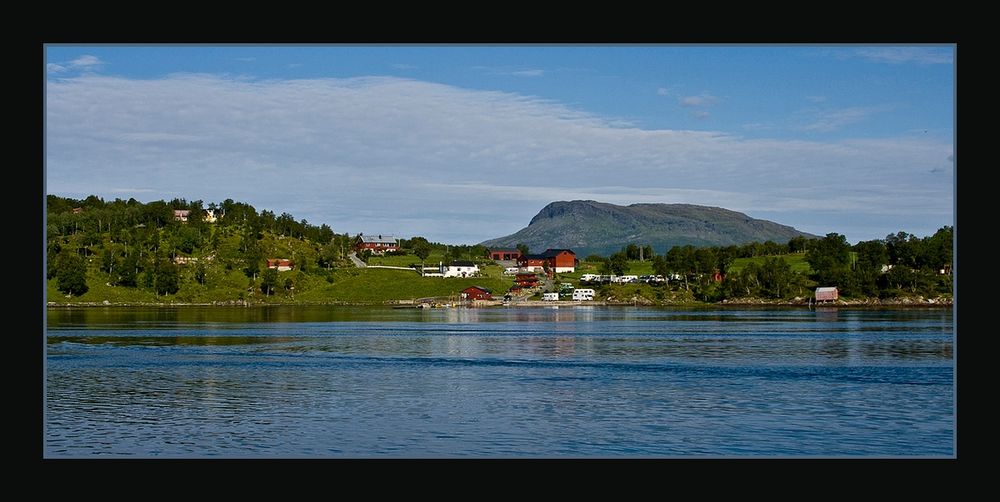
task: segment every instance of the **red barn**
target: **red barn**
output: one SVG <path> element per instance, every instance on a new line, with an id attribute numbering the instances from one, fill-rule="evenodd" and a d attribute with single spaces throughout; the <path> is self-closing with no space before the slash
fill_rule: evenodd
<path id="1" fill-rule="evenodd" d="M 499 261 L 506 260 L 517 260 L 520 258 L 521 254 L 520 250 L 515 249 L 511 250 L 507 249 L 494 249 L 489 251 L 489 256 L 491 260 Z"/>
<path id="2" fill-rule="evenodd" d="M 492 300 L 491 290 L 480 286 L 471 286 L 462 290 L 461 295 L 463 299 L 472 300 Z"/>
<path id="3" fill-rule="evenodd" d="M 838 289 L 835 287 L 820 287 L 815 290 L 815 297 L 817 301 L 832 301 L 838 299 Z"/>

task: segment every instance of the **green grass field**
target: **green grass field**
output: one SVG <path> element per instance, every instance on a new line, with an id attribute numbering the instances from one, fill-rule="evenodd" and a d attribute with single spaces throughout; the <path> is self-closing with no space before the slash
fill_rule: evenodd
<path id="1" fill-rule="evenodd" d="M 811 273 L 811 269 L 805 259 L 805 253 L 791 253 L 793 254 L 777 255 L 786 261 L 790 266 L 793 272 Z M 727 273 L 738 273 L 750 263 L 762 264 L 767 257 L 752 257 L 750 258 L 737 258 L 733 260 L 728 269 Z"/>
<path id="2" fill-rule="evenodd" d="M 335 301 L 353 303 L 380 303 L 392 300 L 405 300 L 428 297 L 445 297 L 458 294 L 462 289 L 472 285 L 478 285 L 492 290 L 494 296 L 501 296 L 508 291 L 513 282 L 511 280 L 492 277 L 466 278 L 443 278 L 421 277 L 414 272 L 386 269 L 356 269 L 339 271 L 333 284 L 327 284 L 296 295 L 296 300 L 308 302 Z"/>

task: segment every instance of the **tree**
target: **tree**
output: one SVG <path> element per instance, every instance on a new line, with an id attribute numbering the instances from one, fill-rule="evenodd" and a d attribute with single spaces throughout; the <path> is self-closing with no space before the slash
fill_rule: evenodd
<path id="1" fill-rule="evenodd" d="M 838 280 L 843 278 L 847 273 L 850 260 L 850 246 L 843 235 L 835 233 L 830 233 L 822 239 L 817 240 L 807 252 L 805 258 L 814 272 L 816 280 L 823 284 L 837 285 Z"/>
<path id="2" fill-rule="evenodd" d="M 629 243 L 623 250 L 625 255 L 628 260 L 639 260 L 640 254 L 639 247 L 633 243 Z"/>
<path id="3" fill-rule="evenodd" d="M 422 265 L 431 252 L 431 245 L 425 240 L 420 241 L 412 243 L 413 254 L 420 258 Z"/>
<path id="4" fill-rule="evenodd" d="M 789 292 L 792 275 L 790 265 L 783 259 L 779 257 L 766 257 L 759 271 L 759 276 L 761 288 L 761 292 L 765 295 L 772 298 L 781 298 Z"/>
<path id="5" fill-rule="evenodd" d="M 627 254 L 620 252 L 614 254 L 610 257 L 608 266 L 612 273 L 616 275 L 624 275 L 628 268 L 628 260 L 626 255 Z"/>
<path id="6" fill-rule="evenodd" d="M 515 246 L 520 252 L 523 256 L 524 255 L 530 254 L 528 245 L 527 245 L 523 243 L 519 243 Z"/>
<path id="7" fill-rule="evenodd" d="M 789 252 L 794 253 L 802 252 L 806 251 L 809 240 L 802 236 L 798 236 L 789 240 L 788 244 Z"/>
<path id="8" fill-rule="evenodd" d="M 154 274 L 153 287 L 156 294 L 175 294 L 179 289 L 179 271 L 178 266 L 165 257 L 161 257 L 156 260 L 156 264 Z"/>
<path id="9" fill-rule="evenodd" d="M 207 274 L 207 270 L 205 265 L 203 261 L 200 260 L 194 264 L 194 278 L 199 284 L 204 285 L 206 282 Z"/>
<path id="10" fill-rule="evenodd" d="M 117 284 L 123 286 L 132 287 L 136 287 L 139 271 L 139 261 L 138 254 L 134 252 L 126 255 L 118 269 Z"/>
<path id="11" fill-rule="evenodd" d="M 261 276 L 261 282 L 260 289 L 265 295 L 270 296 L 273 292 L 277 284 L 278 279 L 276 270 L 268 267 Z"/>
<path id="12" fill-rule="evenodd" d="M 323 266 L 328 270 L 332 268 L 340 258 L 340 249 L 336 242 L 331 241 L 322 247 L 320 250 L 318 263 Z"/>
<path id="13" fill-rule="evenodd" d="M 83 258 L 73 250 L 65 247 L 59 255 L 56 273 L 58 288 L 59 290 L 72 296 L 78 296 L 87 292 L 89 288 L 86 283 L 87 266 Z"/>
<path id="14" fill-rule="evenodd" d="M 879 294 L 877 282 L 882 272 L 882 267 L 888 263 L 888 253 L 884 242 L 880 240 L 858 242 L 853 248 L 857 258 L 852 272 L 856 279 L 858 287 L 861 293 L 871 296 Z"/>
<path id="15" fill-rule="evenodd" d="M 112 285 L 116 283 L 114 273 L 117 263 L 114 250 L 109 246 L 104 249 L 102 256 L 102 271 L 107 272 L 109 276 L 109 281 Z"/>

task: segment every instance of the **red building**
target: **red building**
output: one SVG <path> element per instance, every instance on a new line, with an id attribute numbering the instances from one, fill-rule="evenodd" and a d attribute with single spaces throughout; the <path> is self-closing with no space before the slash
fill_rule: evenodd
<path id="1" fill-rule="evenodd" d="M 534 287 L 538 285 L 539 280 L 537 276 L 533 273 L 522 273 L 515 276 L 515 281 L 516 285 L 525 288 Z"/>
<path id="2" fill-rule="evenodd" d="M 517 260 L 521 255 L 520 250 L 515 249 L 511 250 L 507 249 L 496 249 L 492 250 L 489 250 L 489 255 L 490 259 L 497 261 L 504 260 Z"/>
<path id="3" fill-rule="evenodd" d="M 523 268 L 534 269 L 538 270 L 547 266 L 549 270 L 558 273 L 571 273 L 575 271 L 575 267 L 578 261 L 574 252 L 568 249 L 548 249 L 540 254 L 535 254 L 523 255 L 518 258 L 518 266 Z"/>
<path id="4" fill-rule="evenodd" d="M 461 295 L 463 299 L 472 300 L 492 300 L 491 290 L 478 286 L 470 286 L 461 291 Z"/>
<path id="5" fill-rule="evenodd" d="M 354 250 L 359 253 L 368 250 L 373 254 L 377 255 L 381 255 L 388 251 L 399 251 L 399 246 L 398 241 L 391 236 L 383 236 L 380 234 L 376 236 L 367 236 L 361 233 L 353 245 Z"/>
<path id="6" fill-rule="evenodd" d="M 291 270 L 294 266 L 293 261 L 286 259 L 267 259 L 267 268 L 271 269 L 275 269 L 279 271 L 287 271 Z"/>
<path id="7" fill-rule="evenodd" d="M 834 287 L 820 287 L 815 290 L 815 297 L 816 301 L 830 301 L 837 300 L 839 296 L 838 288 Z"/>

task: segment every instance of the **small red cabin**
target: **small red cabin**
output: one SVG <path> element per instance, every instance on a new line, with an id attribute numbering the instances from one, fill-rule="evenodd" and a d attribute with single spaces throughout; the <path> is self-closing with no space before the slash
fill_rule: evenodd
<path id="1" fill-rule="evenodd" d="M 816 301 L 833 301 L 838 299 L 838 291 L 837 287 L 820 287 L 815 290 L 815 295 Z"/>

